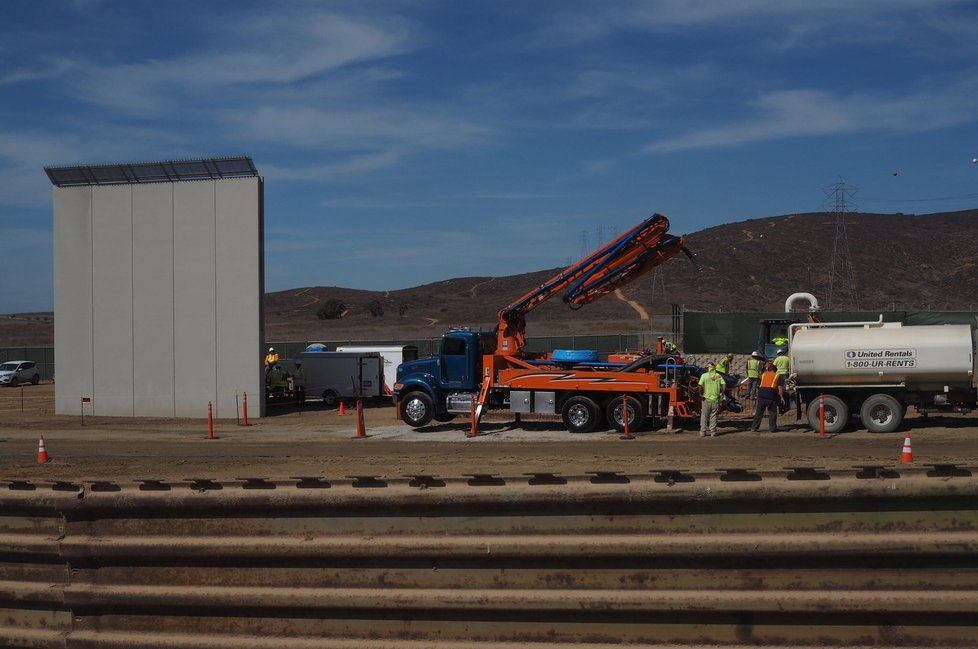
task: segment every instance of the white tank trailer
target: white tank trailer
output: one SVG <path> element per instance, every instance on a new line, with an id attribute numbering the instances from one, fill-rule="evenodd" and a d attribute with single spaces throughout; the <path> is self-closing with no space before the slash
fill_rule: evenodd
<path id="1" fill-rule="evenodd" d="M 905 326 L 899 323 L 883 323 L 881 318 L 879 322 L 797 324 L 791 325 L 790 358 L 798 399 L 807 405 L 809 425 L 819 430 L 819 396 L 824 394 L 825 430 L 829 433 L 839 432 L 846 426 L 851 415 L 858 415 L 863 426 L 871 432 L 893 432 L 901 424 L 908 407 L 912 406 L 921 412 L 971 412 L 978 401 L 975 379 L 975 341 L 970 325 L 943 325 Z"/>

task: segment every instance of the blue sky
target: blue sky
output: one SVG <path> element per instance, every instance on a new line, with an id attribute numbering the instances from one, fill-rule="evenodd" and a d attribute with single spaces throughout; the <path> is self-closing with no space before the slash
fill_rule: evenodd
<path id="1" fill-rule="evenodd" d="M 390 290 L 456 277 L 509 275 L 566 265 L 593 246 L 658 211 L 669 216 L 675 233 L 689 233 L 724 222 L 827 208 L 825 188 L 841 177 L 860 190 L 852 198 L 861 211 L 922 213 L 978 207 L 978 36 L 978 4 L 972 0 L 777 0 L 685 1 L 465 0 L 249 1 L 4 0 L 0 32 L 0 236 L 7 261 L 0 286 L 0 313 L 52 309 L 51 190 L 43 166 L 251 155 L 266 181 L 266 290 L 315 285 Z"/>

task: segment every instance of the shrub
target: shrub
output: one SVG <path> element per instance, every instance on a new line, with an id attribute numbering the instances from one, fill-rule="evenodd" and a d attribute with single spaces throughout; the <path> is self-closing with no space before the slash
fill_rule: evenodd
<path id="1" fill-rule="evenodd" d="M 375 317 L 382 317 L 384 314 L 383 306 L 379 300 L 375 299 L 367 303 L 366 307 L 369 312 Z"/>
<path id="2" fill-rule="evenodd" d="M 324 303 L 317 311 L 317 315 L 319 319 L 328 320 L 341 318 L 347 306 L 340 300 L 335 298 L 331 298 Z"/>

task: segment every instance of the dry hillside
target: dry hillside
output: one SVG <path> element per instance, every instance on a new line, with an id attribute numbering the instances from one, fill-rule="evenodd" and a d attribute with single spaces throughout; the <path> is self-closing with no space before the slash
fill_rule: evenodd
<path id="1" fill-rule="evenodd" d="M 657 281 L 651 273 L 624 288 L 621 296 L 611 296 L 573 312 L 556 297 L 528 316 L 528 332 L 532 335 L 557 335 L 569 333 L 613 333 L 651 330 L 647 314 L 655 316 L 658 331 L 666 328 L 672 303 L 700 311 L 780 311 L 791 292 L 813 292 L 825 305 L 847 310 L 905 309 L 910 310 L 978 310 L 978 270 L 974 253 L 978 232 L 978 210 L 927 215 L 889 215 L 858 213 L 847 215 L 847 235 L 856 296 L 854 305 L 836 283 L 835 299 L 828 303 L 828 282 L 836 230 L 833 214 L 812 213 L 762 218 L 713 227 L 687 236 L 687 246 L 696 257 L 695 265 L 680 254 L 662 266 Z M 451 324 L 494 327 L 497 311 L 562 270 L 552 269 L 514 276 L 457 278 L 413 288 L 383 293 L 327 287 L 303 288 L 266 295 L 266 335 L 271 340 L 315 340 L 412 338 L 438 335 Z M 341 299 L 347 306 L 347 314 L 339 320 L 320 321 L 314 313 L 329 298 Z M 383 316 L 370 315 L 369 305 L 377 300 L 383 308 Z"/>
<path id="2" fill-rule="evenodd" d="M 687 246 L 696 256 L 696 265 L 679 255 L 662 266 L 654 292 L 652 273 L 623 289 L 621 296 L 611 296 L 573 312 L 557 298 L 539 307 L 528 319 L 529 335 L 650 331 L 649 312 L 662 330 L 673 302 L 691 310 L 744 311 L 779 311 L 790 293 L 804 290 L 828 302 L 828 281 L 836 229 L 833 214 L 809 213 L 762 218 L 721 225 L 688 235 Z M 495 326 L 497 311 L 562 270 L 549 269 L 513 276 L 455 278 L 399 291 L 378 292 L 332 287 L 303 287 L 265 295 L 266 337 L 270 340 L 370 340 L 437 336 L 450 325 Z M 844 309 L 978 310 L 978 270 L 974 254 L 978 231 L 978 210 L 926 215 L 891 215 L 854 213 L 847 216 L 847 234 L 856 295 L 856 305 L 837 289 L 833 306 Z M 18 319 L 0 318 L 0 346 L 50 346 L 53 341 L 53 325 L 40 314 L 23 314 Z M 325 301 L 336 298 L 347 306 L 343 318 L 321 321 L 315 313 Z"/>

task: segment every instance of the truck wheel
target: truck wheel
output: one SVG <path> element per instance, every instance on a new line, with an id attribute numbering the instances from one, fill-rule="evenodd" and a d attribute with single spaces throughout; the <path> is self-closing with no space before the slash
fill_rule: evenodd
<path id="1" fill-rule="evenodd" d="M 623 415 L 626 409 L 625 403 L 626 397 L 623 396 L 612 399 L 608 404 L 606 410 L 606 417 L 609 425 L 619 432 L 624 432 L 624 419 Z M 644 425 L 646 417 L 645 412 L 640 401 L 634 397 L 629 396 L 627 399 L 627 408 L 629 428 L 629 433 L 637 431 Z"/>
<path id="2" fill-rule="evenodd" d="M 860 410 L 860 417 L 863 424 L 871 433 L 886 433 L 895 431 L 902 422 L 905 408 L 895 397 L 887 394 L 875 394 L 866 399 Z"/>
<path id="3" fill-rule="evenodd" d="M 415 428 L 422 427 L 428 424 L 433 417 L 434 411 L 432 400 L 427 393 L 421 392 L 411 392 L 400 401 L 401 415 L 401 419 L 410 426 Z"/>
<path id="4" fill-rule="evenodd" d="M 584 396 L 576 396 L 567 400 L 562 407 L 562 417 L 564 425 L 572 433 L 587 433 L 592 431 L 597 427 L 600 414 L 600 408 L 591 398 Z"/>
<path id="5" fill-rule="evenodd" d="M 849 411 L 848 407 L 844 401 L 832 395 L 824 395 L 825 423 L 825 433 L 834 434 L 841 432 L 847 423 L 849 418 Z M 816 432 L 820 430 L 819 411 L 819 398 L 815 397 L 809 404 L 807 409 L 809 425 Z"/>
<path id="6" fill-rule="evenodd" d="M 338 396 L 336 392 L 332 390 L 326 390 L 322 395 L 323 404 L 328 407 L 332 407 L 338 403 Z"/>

